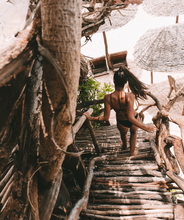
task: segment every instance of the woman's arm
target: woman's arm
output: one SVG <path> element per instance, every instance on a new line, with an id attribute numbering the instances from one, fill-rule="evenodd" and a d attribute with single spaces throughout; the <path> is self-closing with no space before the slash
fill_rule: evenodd
<path id="1" fill-rule="evenodd" d="M 128 98 L 127 96 L 127 113 L 128 119 L 131 123 L 140 128 L 148 132 L 154 132 L 158 130 L 155 126 L 147 126 L 143 124 L 135 118 L 134 102 L 135 97 L 134 96 L 133 94 L 130 94 Z"/>
<path id="2" fill-rule="evenodd" d="M 84 115 L 91 121 L 107 121 L 109 120 L 111 107 L 109 102 L 110 98 L 109 97 L 110 95 L 108 94 L 104 96 L 104 115 L 99 117 L 91 117 L 91 116 L 89 112 L 85 112 Z"/>

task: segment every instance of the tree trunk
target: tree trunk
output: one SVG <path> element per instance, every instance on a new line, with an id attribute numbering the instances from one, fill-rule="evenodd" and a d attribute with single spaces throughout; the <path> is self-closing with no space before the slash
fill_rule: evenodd
<path id="1" fill-rule="evenodd" d="M 42 111 L 43 115 L 42 125 L 41 140 L 40 155 L 41 161 L 47 161 L 48 163 L 40 171 L 40 173 L 44 183 L 48 185 L 52 185 L 63 162 L 65 156 L 59 149 L 67 150 L 67 141 L 72 128 L 72 124 L 74 123 L 75 117 L 77 98 L 77 93 L 80 71 L 80 52 L 81 30 L 81 1 L 67 0 L 59 1 L 61 0 L 43 0 L 41 3 L 42 31 L 42 38 L 43 44 L 51 53 L 59 65 L 62 75 L 62 76 L 57 73 L 52 65 L 45 58 L 44 67 L 44 87 Z M 51 120 L 54 114 L 55 123 L 54 128 L 54 135 L 52 135 L 51 129 L 52 131 Z M 58 148 L 53 142 L 53 137 L 60 148 Z"/>

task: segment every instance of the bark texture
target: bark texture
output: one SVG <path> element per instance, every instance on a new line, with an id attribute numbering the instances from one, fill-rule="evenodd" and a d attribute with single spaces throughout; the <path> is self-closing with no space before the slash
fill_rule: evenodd
<path id="1" fill-rule="evenodd" d="M 43 104 L 42 109 L 43 115 L 41 140 L 40 155 L 41 161 L 48 161 L 48 164 L 43 167 L 40 171 L 40 173 L 45 183 L 53 184 L 64 159 L 65 155 L 55 145 L 52 140 L 51 127 L 51 119 L 54 114 L 54 136 L 56 142 L 63 150 L 67 150 L 67 140 L 71 131 L 75 118 L 75 114 L 80 68 L 80 50 L 81 28 L 81 1 L 67 0 L 62 1 L 54 0 L 55 1 L 47 0 L 43 0 L 41 4 L 42 28 L 42 38 L 43 44 L 53 55 L 59 65 L 62 75 L 62 79 L 52 65 L 45 58 L 44 67 L 44 83 Z"/>

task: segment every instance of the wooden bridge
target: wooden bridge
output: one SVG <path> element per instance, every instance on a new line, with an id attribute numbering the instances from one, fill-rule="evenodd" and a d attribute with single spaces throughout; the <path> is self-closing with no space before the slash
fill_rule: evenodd
<path id="1" fill-rule="evenodd" d="M 88 168 L 89 173 L 86 182 L 83 193 L 83 197 L 78 201 L 70 214 L 69 218 L 70 220 L 79 219 L 101 219 L 130 220 L 156 220 L 165 219 L 169 220 L 174 219 L 179 220 L 184 219 L 184 210 L 182 200 L 177 198 L 181 196 L 182 192 L 172 179 L 166 175 L 166 170 L 157 164 L 158 158 L 157 151 L 154 145 L 154 142 L 146 141 L 146 132 L 142 130 L 138 129 L 137 147 L 139 151 L 138 156 L 129 156 L 129 150 L 121 150 L 120 143 L 120 137 L 118 129 L 114 124 L 110 126 L 105 126 L 95 129 L 95 134 L 100 150 L 100 155 L 91 158 Z M 80 149 L 85 150 L 85 154 L 95 153 L 95 148 L 90 134 L 88 129 L 81 129 L 76 136 L 75 142 Z"/>

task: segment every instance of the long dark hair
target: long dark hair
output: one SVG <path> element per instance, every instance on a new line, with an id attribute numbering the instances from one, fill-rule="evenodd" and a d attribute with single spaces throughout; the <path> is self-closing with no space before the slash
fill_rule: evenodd
<path id="1" fill-rule="evenodd" d="M 132 93 L 134 93 L 136 99 L 139 98 L 143 99 L 147 99 L 146 92 L 147 88 L 148 89 L 144 83 L 139 80 L 136 76 L 127 69 L 128 68 L 124 66 L 120 66 L 119 70 L 114 73 L 114 79 L 115 87 L 124 88 L 124 87 L 127 82 L 128 81 L 130 89 L 131 89 Z"/>

